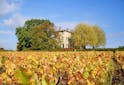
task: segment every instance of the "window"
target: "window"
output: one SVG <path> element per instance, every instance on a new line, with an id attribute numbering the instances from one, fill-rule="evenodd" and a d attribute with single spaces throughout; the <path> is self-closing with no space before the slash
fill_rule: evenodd
<path id="1" fill-rule="evenodd" d="M 63 49 L 64 47 L 64 43 L 62 47 Z"/>

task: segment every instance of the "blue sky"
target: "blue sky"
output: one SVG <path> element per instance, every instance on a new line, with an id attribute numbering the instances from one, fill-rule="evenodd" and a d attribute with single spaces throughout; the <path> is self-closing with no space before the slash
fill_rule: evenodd
<path id="1" fill-rule="evenodd" d="M 21 26 L 24 24 L 25 20 L 34 18 L 43 19 L 48 19 L 53 22 L 58 27 L 60 27 L 64 29 L 68 28 L 70 29 L 74 29 L 75 26 L 79 23 L 87 23 L 93 25 L 97 25 L 101 27 L 105 32 L 106 33 L 107 43 L 105 47 L 113 47 L 124 46 L 124 0 L 0 0 L 0 47 L 2 47 L 6 49 L 11 49 L 15 50 L 16 48 L 16 43 L 18 42 L 16 37 L 15 32 L 16 27 Z"/>

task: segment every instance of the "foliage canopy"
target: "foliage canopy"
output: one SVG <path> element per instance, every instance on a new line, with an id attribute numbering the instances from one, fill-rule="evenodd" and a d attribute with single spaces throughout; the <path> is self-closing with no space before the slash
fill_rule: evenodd
<path id="1" fill-rule="evenodd" d="M 54 28 L 54 24 L 48 20 L 32 19 L 31 20 L 27 20 L 24 25 L 25 26 L 19 27 L 16 28 L 16 33 L 18 40 L 19 41 L 17 46 L 17 50 L 53 50 L 58 48 L 57 44 L 56 39 L 57 34 Z"/>
<path id="2" fill-rule="evenodd" d="M 72 40 L 74 44 L 74 47 L 77 48 L 81 48 L 85 49 L 87 45 L 88 46 L 92 46 L 94 48 L 95 47 L 104 46 L 106 42 L 105 35 L 104 31 L 101 29 L 99 29 L 101 28 L 97 26 L 93 26 L 86 24 L 81 23 L 76 26 L 74 31 L 72 35 Z"/>

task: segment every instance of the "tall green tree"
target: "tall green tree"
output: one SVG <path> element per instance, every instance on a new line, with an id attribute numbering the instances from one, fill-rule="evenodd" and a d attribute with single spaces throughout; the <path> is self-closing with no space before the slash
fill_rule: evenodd
<path id="1" fill-rule="evenodd" d="M 76 26 L 74 31 L 72 35 L 72 40 L 75 48 L 80 48 L 87 49 L 84 47 L 89 46 L 90 46 L 94 48 L 96 47 L 103 46 L 106 44 L 106 39 L 104 31 L 99 27 L 98 26 L 94 26 L 86 24 L 81 23 Z"/>
<path id="2" fill-rule="evenodd" d="M 89 40 L 88 38 L 88 45 L 94 48 L 97 43 L 97 37 L 95 32 L 92 25 L 91 27 L 90 25 L 90 30 L 88 34 L 89 38 L 88 36 Z"/>
<path id="3" fill-rule="evenodd" d="M 54 28 L 54 24 L 48 20 L 32 19 L 31 20 L 27 20 L 24 25 L 24 26 L 16 28 L 16 34 L 18 39 L 18 43 L 17 48 L 19 50 L 50 50 L 57 49 L 58 47 L 56 40 L 56 32 Z"/>
<path id="4" fill-rule="evenodd" d="M 81 23 L 76 26 L 72 36 L 73 44 L 74 42 L 74 47 L 79 48 L 87 49 L 86 48 L 86 46 L 89 45 L 94 46 L 95 45 L 97 40 L 96 39 L 95 33 L 94 32 L 91 26 L 87 24 L 85 24 Z"/>
<path id="5" fill-rule="evenodd" d="M 93 29 L 95 33 L 97 38 L 97 42 L 95 46 L 95 47 L 104 46 L 106 43 L 106 39 L 105 32 L 98 26 L 93 26 Z"/>

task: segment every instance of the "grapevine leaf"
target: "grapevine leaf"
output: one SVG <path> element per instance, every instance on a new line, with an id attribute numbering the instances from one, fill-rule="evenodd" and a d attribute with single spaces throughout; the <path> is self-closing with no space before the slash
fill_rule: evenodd
<path id="1" fill-rule="evenodd" d="M 89 76 L 89 71 L 88 73 L 87 71 L 83 73 L 83 76 L 86 80 Z"/>
<path id="2" fill-rule="evenodd" d="M 24 85 L 28 85 L 29 83 L 29 77 L 25 72 L 20 69 L 17 69 L 15 72 L 15 76 L 19 81 L 20 83 Z"/>
<path id="3" fill-rule="evenodd" d="M 43 75 L 42 78 L 42 85 L 48 85 L 48 84 L 45 78 L 45 75 Z"/>

